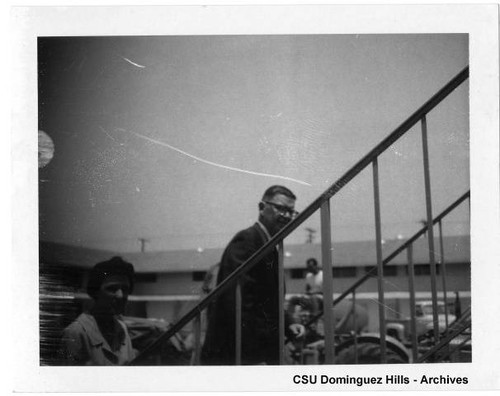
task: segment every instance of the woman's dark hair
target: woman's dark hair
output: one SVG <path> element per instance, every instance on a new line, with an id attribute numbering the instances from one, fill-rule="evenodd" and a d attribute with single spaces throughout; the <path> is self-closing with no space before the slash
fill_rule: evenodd
<path id="1" fill-rule="evenodd" d="M 98 263 L 91 270 L 87 287 L 87 292 L 89 296 L 95 299 L 102 284 L 106 278 L 112 275 L 123 275 L 129 278 L 130 286 L 130 293 L 132 293 L 134 284 L 134 277 L 135 273 L 133 265 L 123 260 L 121 257 L 115 256 L 110 259 L 110 260 Z"/>

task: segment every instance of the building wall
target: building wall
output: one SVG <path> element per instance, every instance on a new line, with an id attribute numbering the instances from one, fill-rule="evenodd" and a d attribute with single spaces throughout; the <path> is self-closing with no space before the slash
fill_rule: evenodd
<path id="1" fill-rule="evenodd" d="M 138 281 L 136 284 L 134 293 L 138 295 L 153 295 L 155 296 L 166 295 L 170 296 L 175 295 L 199 295 L 201 292 L 202 281 L 193 281 L 193 277 L 192 272 L 174 272 L 172 273 L 166 273 L 156 274 L 156 279 L 153 281 L 142 282 Z"/>
<path id="2" fill-rule="evenodd" d="M 135 295 L 154 296 L 179 296 L 180 301 L 150 301 L 146 303 L 147 317 L 162 318 L 170 322 L 175 322 L 195 304 L 197 298 L 202 296 L 202 281 L 194 281 L 192 272 L 182 273 L 158 274 L 155 282 L 140 283 L 136 285 Z M 384 289 L 386 296 L 386 317 L 391 318 L 409 316 L 408 301 L 408 277 L 404 266 L 398 266 L 394 274 L 384 276 Z M 376 278 L 370 278 L 356 290 L 356 301 L 361 304 L 369 311 L 369 331 L 378 331 L 378 310 L 377 293 L 378 287 Z M 447 290 L 450 298 L 454 296 L 453 291 L 468 292 L 470 296 L 470 264 L 452 264 L 447 266 Z M 335 295 L 340 294 L 366 273 L 365 267 L 357 267 L 355 276 L 334 278 L 333 286 Z M 286 270 L 285 274 L 287 294 L 302 294 L 305 290 L 305 278 L 293 279 L 291 270 Z M 432 291 L 429 275 L 415 275 L 415 292 L 419 293 Z M 442 285 L 441 276 L 439 275 L 436 286 L 438 291 L 442 291 Z M 470 297 L 465 298 L 465 304 L 470 304 Z"/>
<path id="3" fill-rule="evenodd" d="M 471 287 L 471 282 L 470 263 L 462 264 L 450 264 L 446 266 L 446 286 L 447 290 L 452 290 L 470 291 Z M 397 266 L 395 275 L 387 274 L 384 277 L 384 288 L 386 292 L 408 291 L 409 289 L 407 270 L 405 266 Z M 356 276 L 344 277 L 334 277 L 333 283 L 334 293 L 340 293 L 347 289 L 352 285 L 360 278 L 365 275 L 366 271 L 364 267 L 358 267 L 356 270 Z M 304 293 L 305 289 L 305 278 L 293 279 L 291 275 L 291 271 L 287 270 L 285 274 L 286 280 L 286 287 L 287 293 Z M 426 274 L 419 275 L 415 274 L 415 291 L 430 291 L 430 276 Z M 378 291 L 377 282 L 375 278 L 368 280 L 358 288 L 357 293 Z M 437 286 L 438 290 L 442 290 L 441 270 L 437 280 Z"/>

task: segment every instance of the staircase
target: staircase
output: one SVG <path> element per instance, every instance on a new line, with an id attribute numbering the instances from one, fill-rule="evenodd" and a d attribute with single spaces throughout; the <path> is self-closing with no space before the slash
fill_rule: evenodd
<path id="1" fill-rule="evenodd" d="M 349 295 L 354 295 L 356 289 L 372 276 L 377 278 L 379 310 L 379 335 L 370 341 L 377 340 L 379 353 L 379 363 L 386 363 L 396 345 L 386 334 L 386 322 L 384 304 L 384 266 L 401 253 L 407 251 L 408 260 L 410 304 L 415 304 L 415 292 L 413 276 L 412 244 L 426 233 L 429 246 L 430 281 L 433 306 L 433 330 L 424 352 L 420 346 L 415 334 L 415 315 L 412 316 L 413 339 L 412 344 L 412 361 L 416 363 L 444 361 L 459 348 L 464 348 L 467 344 L 468 332 L 471 327 L 470 310 L 466 311 L 463 316 L 449 326 L 444 333 L 440 331 L 437 312 L 438 292 L 438 277 L 436 269 L 436 251 L 434 231 L 435 224 L 439 227 L 439 240 L 443 241 L 441 220 L 462 203 L 470 199 L 470 192 L 466 192 L 441 213 L 437 216 L 433 216 L 430 182 L 430 173 L 428 144 L 427 115 L 470 76 L 468 67 L 459 73 L 342 176 L 315 200 L 289 224 L 270 239 L 266 244 L 205 297 L 155 341 L 145 348 L 131 364 L 140 365 L 147 361 L 147 357 L 189 323 L 193 321 L 195 332 L 195 352 L 193 360 L 194 364 L 199 363 L 200 338 L 200 326 L 202 313 L 214 299 L 238 283 L 239 279 L 277 246 L 280 253 L 279 265 L 280 285 L 284 285 L 283 250 L 283 240 L 319 210 L 321 223 L 322 258 L 324 278 L 323 293 L 325 307 L 333 307 Z M 426 203 L 426 213 L 425 226 L 387 257 L 382 258 L 382 248 L 378 157 L 419 122 L 421 129 L 424 180 Z M 333 300 L 331 217 L 331 199 L 363 170 L 372 166 L 374 203 L 377 266 L 340 295 L 337 299 Z M 340 353 L 335 331 L 333 309 L 329 309 L 312 319 L 309 325 L 321 317 L 324 323 L 324 364 L 337 364 L 336 354 Z M 284 314 L 280 316 L 280 363 L 285 364 Z M 241 304 L 237 298 L 236 311 L 237 329 L 241 328 Z M 239 363 L 241 342 L 237 330 L 236 341 L 236 362 Z M 356 345 L 360 339 L 354 334 L 350 344 Z M 280 306 L 284 306 L 284 293 L 281 289 L 280 298 Z M 446 304 L 446 289 L 444 292 Z"/>

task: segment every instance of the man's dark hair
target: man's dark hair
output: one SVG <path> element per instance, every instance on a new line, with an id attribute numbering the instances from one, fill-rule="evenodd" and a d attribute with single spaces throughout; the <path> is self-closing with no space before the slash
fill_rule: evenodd
<path id="1" fill-rule="evenodd" d="M 292 191 L 285 187 L 280 185 L 276 185 L 269 187 L 264 193 L 262 199 L 264 201 L 268 199 L 272 199 L 275 195 L 280 194 L 284 195 L 292 199 L 296 200 L 296 196 L 294 195 Z"/>
<path id="2" fill-rule="evenodd" d="M 89 296 L 95 299 L 102 284 L 107 277 L 113 275 L 123 275 L 129 278 L 130 286 L 130 293 L 132 293 L 134 284 L 134 277 L 135 273 L 133 265 L 123 260 L 121 257 L 115 256 L 109 260 L 96 264 L 91 270 L 87 287 L 87 292 Z"/>

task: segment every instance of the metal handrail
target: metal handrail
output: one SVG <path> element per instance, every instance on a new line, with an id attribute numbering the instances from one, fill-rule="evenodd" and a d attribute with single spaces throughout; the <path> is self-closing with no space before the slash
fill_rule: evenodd
<path id="1" fill-rule="evenodd" d="M 139 354 L 130 364 L 135 364 L 152 350 L 171 337 L 179 331 L 205 309 L 214 299 L 234 285 L 238 278 L 245 274 L 274 249 L 276 245 L 282 241 L 318 210 L 327 201 L 337 193 L 375 159 L 386 150 L 417 123 L 423 116 L 427 114 L 469 77 L 469 67 L 466 67 L 418 109 L 373 149 L 361 159 L 314 201 L 291 222 L 277 233 L 262 247 L 218 285 L 215 289 L 197 304 L 173 325 L 162 335 Z"/>
<path id="2" fill-rule="evenodd" d="M 449 342 L 468 329 L 471 328 L 471 312 L 470 307 L 463 314 L 461 318 L 457 320 L 449 334 L 442 339 L 433 347 L 428 351 L 420 357 L 418 358 L 417 363 L 421 363 L 425 362 L 428 358 L 433 356 L 449 344 Z"/>
<path id="3" fill-rule="evenodd" d="M 383 265 L 386 265 L 406 249 L 410 246 L 426 232 L 428 228 L 424 226 L 400 246 L 397 248 L 383 260 Z M 370 270 L 362 277 L 359 279 L 343 292 L 333 301 L 333 305 L 336 305 L 354 291 L 367 280 L 374 276 L 377 270 L 377 266 Z M 460 197 L 433 219 L 433 226 L 439 222 L 448 214 L 464 201 L 470 197 L 470 189 Z M 319 312 L 306 323 L 305 326 L 309 326 L 318 320 L 323 314 L 323 312 Z"/>

